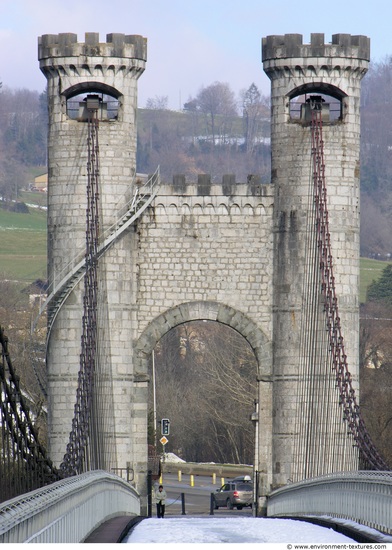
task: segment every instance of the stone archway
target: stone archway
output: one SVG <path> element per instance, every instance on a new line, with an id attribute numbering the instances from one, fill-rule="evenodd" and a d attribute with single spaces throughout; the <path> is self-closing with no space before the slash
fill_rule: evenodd
<path id="1" fill-rule="evenodd" d="M 249 317 L 227 305 L 211 301 L 195 301 L 181 304 L 168 310 L 154 319 L 142 333 L 134 346 L 134 380 L 142 382 L 148 380 L 148 367 L 151 354 L 157 343 L 165 334 L 178 325 L 188 322 L 202 320 L 216 321 L 232 328 L 244 337 L 254 352 L 257 362 L 257 393 L 259 403 L 256 458 L 255 468 L 258 473 L 258 507 L 259 515 L 264 515 L 266 496 L 270 490 L 272 479 L 272 403 L 273 387 L 272 364 L 272 343 Z"/>
<path id="2" fill-rule="evenodd" d="M 153 349 L 162 336 L 174 327 L 187 322 L 199 320 L 207 320 L 219 322 L 236 330 L 246 339 L 254 352 L 258 365 L 258 378 L 272 375 L 272 352 L 271 343 L 264 334 L 249 317 L 229 306 L 215 302 L 196 301 L 182 304 L 170 309 L 153 320 L 143 332 L 136 343 L 134 350 L 134 371 L 136 377 L 144 378 L 148 373 L 148 361 Z"/>

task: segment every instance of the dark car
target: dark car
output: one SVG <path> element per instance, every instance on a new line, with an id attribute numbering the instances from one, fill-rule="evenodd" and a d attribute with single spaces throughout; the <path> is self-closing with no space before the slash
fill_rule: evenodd
<path id="1" fill-rule="evenodd" d="M 216 491 L 213 496 L 214 508 L 217 509 L 220 507 L 226 507 L 232 510 L 235 506 L 239 511 L 244 507 L 252 507 L 253 497 L 253 483 L 250 481 L 229 481 Z"/>

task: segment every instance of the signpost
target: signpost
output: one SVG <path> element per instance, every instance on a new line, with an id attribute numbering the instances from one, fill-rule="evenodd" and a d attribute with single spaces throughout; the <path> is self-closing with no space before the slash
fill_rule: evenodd
<path id="1" fill-rule="evenodd" d="M 161 421 L 161 430 L 162 436 L 160 440 L 161 445 L 162 443 L 163 449 L 163 462 L 165 462 L 165 446 L 168 442 L 168 440 L 166 436 L 170 434 L 170 420 L 167 418 L 163 418 Z"/>

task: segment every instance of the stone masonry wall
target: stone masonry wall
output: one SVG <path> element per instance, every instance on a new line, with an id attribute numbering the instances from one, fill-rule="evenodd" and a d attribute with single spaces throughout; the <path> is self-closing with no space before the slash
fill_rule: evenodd
<path id="1" fill-rule="evenodd" d="M 359 178 L 359 108 L 360 82 L 367 69 L 370 43 L 365 36 L 333 35 L 332 44 L 325 44 L 323 34 L 311 34 L 311 45 L 303 45 L 301 34 L 263 38 L 263 66 L 271 80 L 272 128 L 272 185 L 263 185 L 253 176 L 245 183 L 237 183 L 232 175 L 225 176 L 220 184 L 212 183 L 208 175 L 200 175 L 197 183 L 188 183 L 183 176 L 175 176 L 172 183 L 162 184 L 152 204 L 106 253 L 99 265 L 106 310 L 100 312 L 106 323 L 101 333 L 113 382 L 113 416 L 117 467 L 131 466 L 136 472 L 135 484 L 142 495 L 146 495 L 148 359 L 160 337 L 174 326 L 191 320 L 207 319 L 231 325 L 249 341 L 258 361 L 259 433 L 259 494 L 265 496 L 272 487 L 287 483 L 294 471 L 295 414 L 303 407 L 295 395 L 299 376 L 298 356 L 306 263 L 307 218 L 309 213 L 310 145 L 309 127 L 290 121 L 289 102 L 298 90 L 333 90 L 343 103 L 343 120 L 325 127 L 326 176 L 329 190 L 331 235 L 342 321 L 348 344 L 347 351 L 355 380 L 357 373 L 358 333 Z M 47 79 L 50 122 L 49 141 L 48 230 L 49 283 L 56 279 L 84 245 L 87 171 L 87 123 L 67 117 L 67 100 L 82 92 L 99 90 L 118 99 L 118 118 L 99 122 L 102 231 L 112 226 L 116 213 L 132 195 L 132 182 L 135 175 L 137 80 L 145 68 L 147 40 L 137 35 L 110 34 L 102 44 L 97 33 L 86 33 L 84 43 L 79 43 L 75 34 L 45 35 L 39 39 L 40 67 Z M 51 457 L 57 465 L 62 460 L 71 425 L 79 361 L 82 306 L 82 287 L 81 283 L 71 294 L 57 316 L 48 347 L 49 436 Z"/>
<path id="2" fill-rule="evenodd" d="M 259 186 L 253 194 L 247 184 L 236 184 L 232 193 L 225 195 L 222 185 L 212 184 L 208 189 L 189 183 L 183 189 L 167 184 L 161 187 L 152 207 L 138 224 L 139 244 L 137 313 L 139 332 L 143 330 L 153 319 L 167 309 L 182 303 L 196 301 L 217 301 L 244 312 L 269 334 L 271 333 L 270 307 L 271 284 L 271 258 L 272 248 L 271 233 L 272 195 L 270 186 Z"/>
<path id="3" fill-rule="evenodd" d="M 175 326 L 183 322 L 201 319 L 215 320 L 233 327 L 248 340 L 255 353 L 259 366 L 257 378 L 260 405 L 259 442 L 259 471 L 265 473 L 265 481 L 261 488 L 261 494 L 265 495 L 271 483 L 272 385 L 271 368 L 272 302 L 272 221 L 273 195 L 271 186 L 255 184 L 251 181 L 246 184 L 235 184 L 233 179 L 224 176 L 222 184 L 211 184 L 206 176 L 200 176 L 198 184 L 186 184 L 183 178 L 175 177 L 172 185 L 162 185 L 152 206 L 137 223 L 138 243 L 138 255 L 137 274 L 138 286 L 134 325 L 139 328 L 134 350 L 135 376 L 142 380 L 147 374 L 148 357 L 161 336 Z"/>

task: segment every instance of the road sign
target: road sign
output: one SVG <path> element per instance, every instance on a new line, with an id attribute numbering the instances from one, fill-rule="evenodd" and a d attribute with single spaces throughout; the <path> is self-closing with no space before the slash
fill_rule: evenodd
<path id="1" fill-rule="evenodd" d="M 168 443 L 168 439 L 164 436 L 160 439 L 160 443 L 163 445 L 166 445 Z"/>

